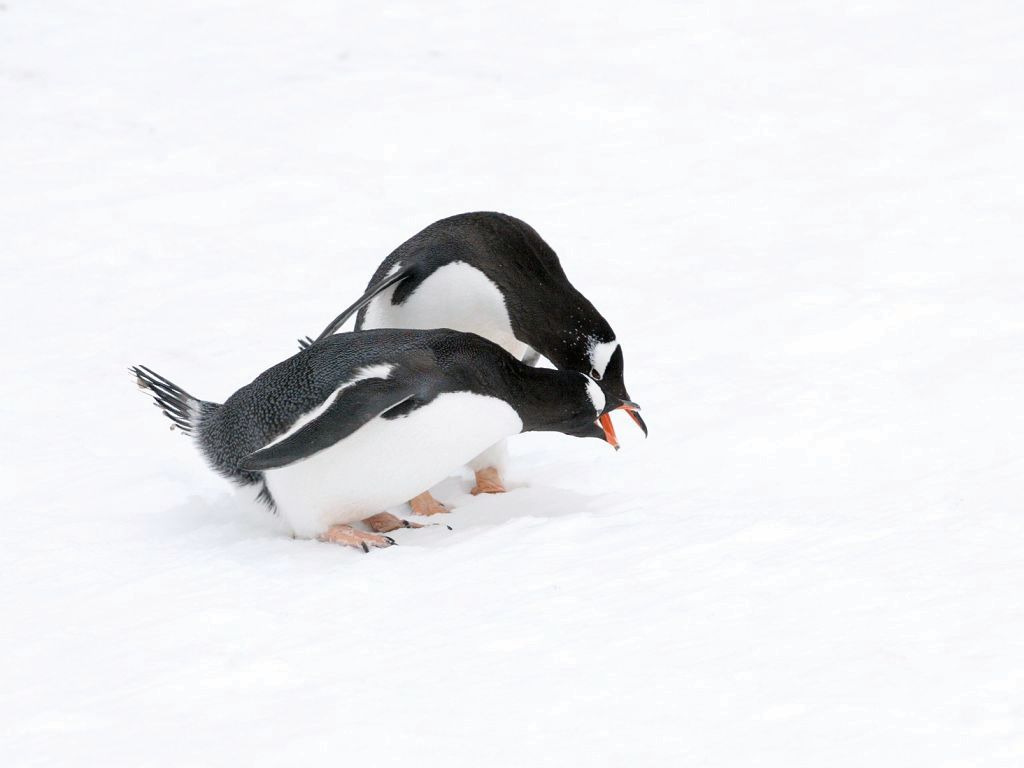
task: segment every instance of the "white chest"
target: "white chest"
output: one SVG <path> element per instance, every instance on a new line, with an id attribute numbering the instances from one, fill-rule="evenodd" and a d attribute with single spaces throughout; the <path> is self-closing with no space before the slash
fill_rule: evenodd
<path id="1" fill-rule="evenodd" d="M 466 392 L 442 394 L 428 405 L 402 418 L 391 420 L 376 418 L 339 443 L 304 460 L 265 473 L 266 482 L 282 516 L 299 537 L 315 537 L 333 524 L 353 522 L 404 502 L 432 486 L 494 443 L 521 431 L 522 423 L 514 409 L 502 400 Z"/>
<path id="2" fill-rule="evenodd" d="M 392 304 L 395 287 L 381 293 L 367 306 L 363 328 L 400 328 L 423 329 L 444 328 L 475 333 L 496 343 L 518 358 L 524 355 L 527 346 L 515 338 L 503 296 L 497 286 L 480 271 L 463 262 L 453 262 L 437 270 L 419 285 L 413 294 L 398 306 Z"/>

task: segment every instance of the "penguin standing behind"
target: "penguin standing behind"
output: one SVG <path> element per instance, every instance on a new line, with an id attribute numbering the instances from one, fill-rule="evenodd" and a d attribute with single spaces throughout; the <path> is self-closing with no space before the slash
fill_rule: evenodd
<path id="1" fill-rule="evenodd" d="M 607 402 L 600 419 L 606 433 L 615 439 L 609 411 L 624 409 L 647 435 L 647 428 L 625 388 L 623 351 L 609 323 L 568 280 L 553 249 L 526 222 L 498 212 L 464 213 L 435 222 L 395 249 L 378 267 L 364 295 L 326 327 L 317 340 L 331 336 L 356 312 L 355 329 L 390 328 L 447 328 L 476 333 L 500 345 L 512 355 L 533 365 L 541 354 L 560 369 L 582 373 L 599 383 Z M 471 461 L 476 481 L 473 494 L 504 492 L 501 475 L 507 454 L 505 441 L 501 441 Z M 409 501 L 415 514 L 433 514 L 448 509 L 425 491 Z"/>
<path id="2" fill-rule="evenodd" d="M 382 533 L 410 525 L 384 510 L 435 484 L 495 442 L 523 431 L 558 431 L 569 435 L 614 440 L 598 421 L 605 408 L 605 395 L 592 380 L 577 373 L 537 369 L 516 360 L 498 346 L 478 336 L 444 329 L 430 331 L 382 329 L 333 335 L 273 367 L 230 396 L 224 404 L 201 401 L 143 365 L 131 368 L 139 386 L 148 392 L 176 427 L 193 436 L 209 464 L 219 473 L 241 485 L 261 484 L 260 497 L 280 512 L 295 534 L 363 548 L 387 546 L 395 542 Z M 350 523 L 364 520 L 376 533 L 357 530 Z"/>

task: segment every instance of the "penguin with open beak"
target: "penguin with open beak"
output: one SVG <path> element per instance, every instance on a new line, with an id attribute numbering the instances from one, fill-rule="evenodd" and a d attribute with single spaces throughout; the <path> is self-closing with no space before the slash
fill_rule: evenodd
<path id="1" fill-rule="evenodd" d="M 606 402 L 599 421 L 612 444 L 618 446 L 610 413 L 622 409 L 647 436 L 647 427 L 625 386 L 623 349 L 609 323 L 567 277 L 554 250 L 525 222 L 497 212 L 464 213 L 435 222 L 399 246 L 379 265 L 363 295 L 336 318 L 316 337 L 322 340 L 334 334 L 355 314 L 355 328 L 447 328 L 476 333 L 495 342 L 517 358 L 534 365 L 541 354 L 561 370 L 580 372 L 599 384 Z M 503 492 L 501 473 L 507 450 L 502 442 L 470 462 L 477 476 L 473 492 Z M 426 492 L 413 499 L 413 510 L 425 515 L 447 510 Z"/>
<path id="2" fill-rule="evenodd" d="M 316 538 L 369 550 L 395 543 L 386 533 L 401 527 L 421 527 L 383 511 L 434 485 L 495 443 L 523 431 L 557 431 L 571 436 L 601 438 L 614 445 L 614 436 L 599 422 L 606 407 L 604 392 L 592 379 L 576 372 L 534 368 L 512 357 L 499 346 L 479 336 L 445 329 L 428 331 L 381 329 L 332 335 L 264 372 L 221 404 L 200 400 L 144 365 L 131 368 L 137 382 L 178 429 L 191 436 L 211 467 L 237 484 L 260 486 L 260 497 L 279 512 L 298 537 Z M 368 524 L 372 533 L 352 527 L 358 520 Z"/>

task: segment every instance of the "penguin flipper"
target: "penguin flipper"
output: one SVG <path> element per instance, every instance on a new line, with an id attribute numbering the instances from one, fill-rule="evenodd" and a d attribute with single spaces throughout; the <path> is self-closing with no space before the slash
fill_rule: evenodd
<path id="1" fill-rule="evenodd" d="M 282 467 L 311 456 L 345 439 L 376 417 L 406 402 L 416 394 L 416 390 L 410 383 L 391 379 L 372 378 L 358 382 L 341 390 L 329 407 L 296 432 L 249 455 L 241 461 L 240 467 L 247 471 L 262 471 Z"/>
<path id="2" fill-rule="evenodd" d="M 367 290 L 357 301 L 347 308 L 337 317 L 313 340 L 307 343 L 299 339 L 300 349 L 306 349 L 314 343 L 334 334 L 350 317 L 372 301 L 378 294 L 406 278 L 413 270 L 412 265 L 407 265 L 370 286 Z"/>

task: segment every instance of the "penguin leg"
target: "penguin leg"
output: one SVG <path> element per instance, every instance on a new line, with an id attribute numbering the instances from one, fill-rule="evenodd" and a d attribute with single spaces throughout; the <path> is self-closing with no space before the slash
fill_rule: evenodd
<path id="1" fill-rule="evenodd" d="M 483 493 L 493 494 L 506 492 L 501 477 L 502 473 L 507 463 L 508 457 L 507 440 L 502 440 L 489 448 L 470 462 L 470 467 L 475 473 L 475 485 L 471 491 L 474 496 Z"/>
<path id="2" fill-rule="evenodd" d="M 418 495 L 409 501 L 413 514 L 428 516 L 441 513 L 446 513 L 450 512 L 450 508 L 433 497 L 428 490 Z"/>
<path id="3" fill-rule="evenodd" d="M 471 495 L 477 495 L 481 493 L 494 494 L 507 492 L 503 484 L 498 469 L 494 467 L 486 467 L 486 468 L 475 470 L 475 478 L 476 484 L 471 490 Z"/>
<path id="4" fill-rule="evenodd" d="M 421 524 L 402 519 L 388 512 L 382 512 L 366 518 L 361 521 L 375 532 L 380 533 L 385 533 L 402 528 L 420 528 L 425 527 Z"/>
<path id="5" fill-rule="evenodd" d="M 397 543 L 390 537 L 374 533 L 363 532 L 355 529 L 350 525 L 339 524 L 332 526 L 317 538 L 321 541 L 345 545 L 360 548 L 365 552 L 369 552 L 370 547 L 384 548 Z"/>

